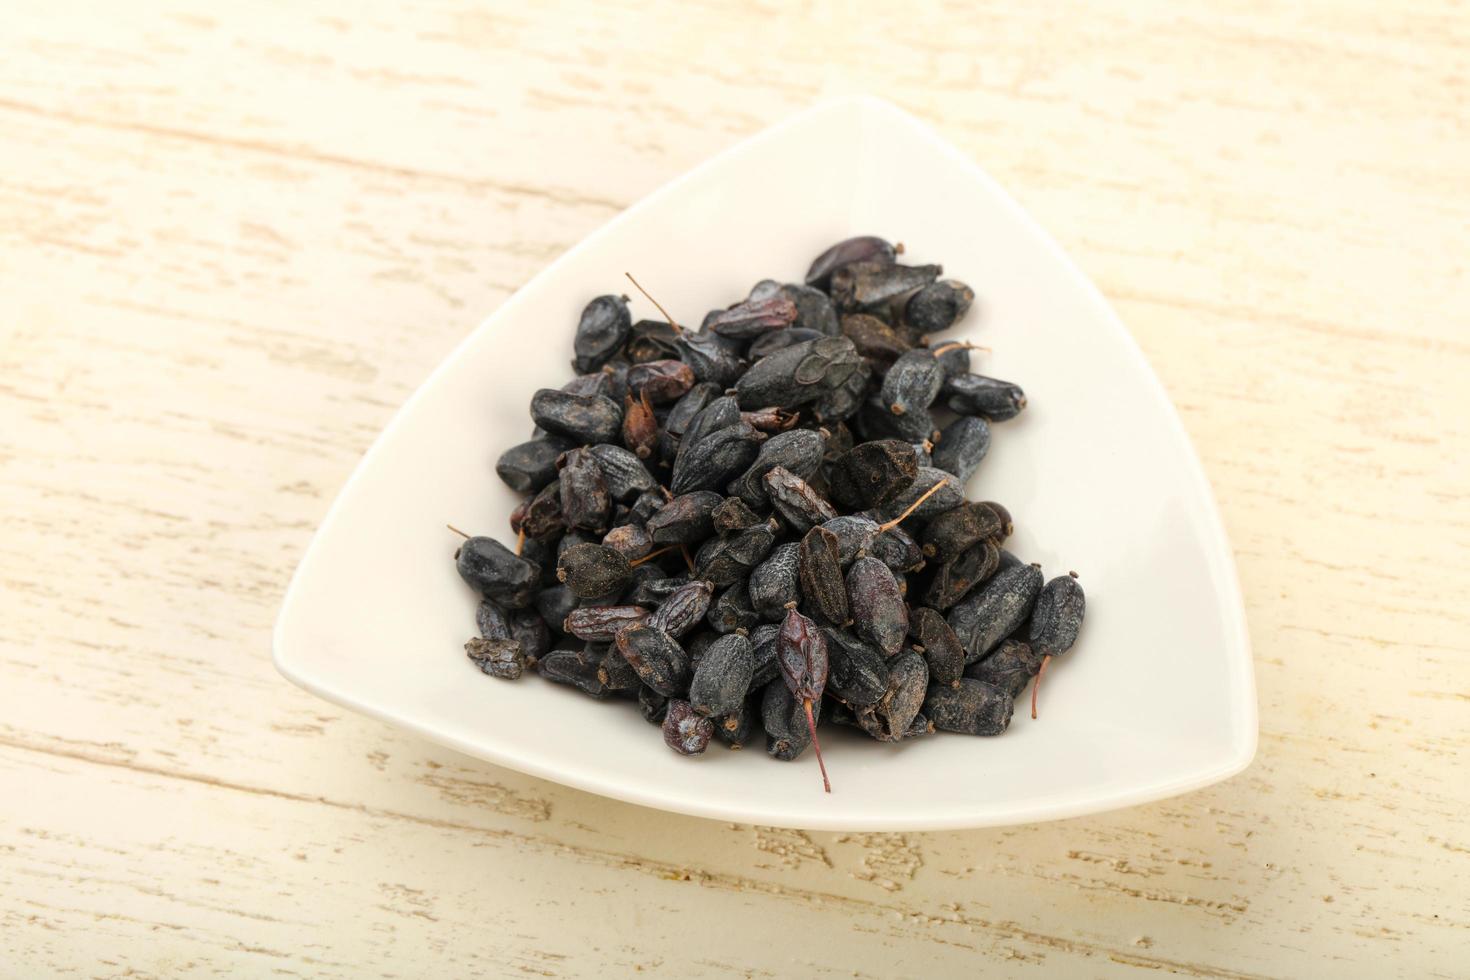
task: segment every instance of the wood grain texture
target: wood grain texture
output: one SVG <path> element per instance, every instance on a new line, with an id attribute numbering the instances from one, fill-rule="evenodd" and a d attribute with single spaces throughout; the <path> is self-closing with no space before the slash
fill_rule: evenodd
<path id="1" fill-rule="evenodd" d="M 1151 969 L 1193 976 L 1462 976 L 1470 956 L 1470 778 L 1470 502 L 1470 110 L 1470 14 L 1461 3 L 1131 3 L 1049 6 L 1003 0 L 975 5 L 642 3 L 84 4 L 10 3 L 0 52 L 0 786 L 0 976 L 676 975 L 687 976 L 1124 976 Z M 846 835 L 720 824 L 640 810 L 479 763 L 312 699 L 272 673 L 268 632 L 290 572 L 332 497 L 381 425 L 456 341 L 541 266 L 645 192 L 817 97 L 852 91 L 881 93 L 931 122 L 1014 192 L 1108 294 L 1174 397 L 1216 489 L 1237 554 L 1255 645 L 1263 727 L 1258 761 L 1238 779 L 1183 798 L 1098 817 L 998 831 Z"/>

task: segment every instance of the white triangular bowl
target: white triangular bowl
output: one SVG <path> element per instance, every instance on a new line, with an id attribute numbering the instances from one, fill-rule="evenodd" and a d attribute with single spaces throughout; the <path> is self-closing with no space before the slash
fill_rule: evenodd
<path id="1" fill-rule="evenodd" d="M 1233 560 L 1211 491 L 1174 408 L 1138 348 L 1098 291 L 1039 226 L 985 173 L 919 121 L 879 99 L 857 98 L 823 104 L 738 145 L 639 202 L 558 259 L 472 332 L 405 404 L 365 456 L 325 518 L 293 578 L 276 626 L 273 652 L 279 672 L 308 691 L 490 762 L 628 802 L 709 818 L 811 829 L 912 830 L 1012 824 L 1093 813 L 1169 797 L 1222 780 L 1248 766 L 1256 748 L 1257 714 L 1250 647 Z M 534 676 L 507 683 L 480 675 L 462 653 L 477 601 L 455 572 L 447 523 L 509 539 L 508 516 L 517 499 L 493 474 L 499 452 L 530 435 L 527 401 L 536 389 L 565 383 L 577 315 L 591 296 L 624 290 L 631 269 L 678 318 L 697 323 L 707 309 L 739 300 L 762 277 L 799 281 L 812 257 L 835 240 L 860 232 L 904 242 L 906 262 L 936 262 L 975 290 L 978 302 L 955 335 L 988 346 L 993 353 L 976 352 L 976 370 L 1022 384 L 1030 402 L 1019 419 L 994 425 L 991 449 L 967 495 L 1006 503 L 1018 527 L 1007 547 L 1052 575 L 1077 570 L 1088 594 L 1088 617 L 1080 643 L 1048 669 L 1038 722 L 1019 706 L 1011 729 L 996 739 L 940 734 L 892 746 L 823 728 L 834 793 L 825 796 L 811 753 L 794 763 L 774 762 L 757 745 L 735 752 L 718 745 L 694 760 L 675 755 L 627 701 L 598 702 Z M 657 315 L 639 298 L 634 317 Z"/>

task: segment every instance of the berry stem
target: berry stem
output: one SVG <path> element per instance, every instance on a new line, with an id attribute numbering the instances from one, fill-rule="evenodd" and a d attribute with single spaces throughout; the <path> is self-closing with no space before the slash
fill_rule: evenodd
<path id="1" fill-rule="evenodd" d="M 879 526 L 879 533 L 883 533 L 896 527 L 905 519 L 911 515 L 915 510 L 942 487 L 948 484 L 950 480 L 946 478 L 938 481 L 899 516 Z"/>
<path id="2" fill-rule="evenodd" d="M 446 528 L 468 540 L 471 536 L 465 532 L 451 525 L 446 524 Z"/>
<path id="3" fill-rule="evenodd" d="M 803 702 L 806 718 L 822 777 L 825 792 L 831 794 L 831 788 L 823 760 L 819 741 L 817 736 L 813 712 L 813 702 L 811 698 L 806 698 Z"/>
<path id="4" fill-rule="evenodd" d="M 1042 677 L 1052 656 L 1048 654 L 1043 657 L 1033 687 L 1031 699 L 1031 716 L 1033 720 L 1037 719 L 1037 698 Z"/>
<path id="5" fill-rule="evenodd" d="M 668 545 L 630 562 L 630 567 L 635 567 L 674 549 L 676 545 Z"/>
<path id="6" fill-rule="evenodd" d="M 644 289 L 630 273 L 625 272 L 625 275 L 635 286 L 665 317 L 676 334 L 681 334 L 683 330 L 666 310 Z"/>

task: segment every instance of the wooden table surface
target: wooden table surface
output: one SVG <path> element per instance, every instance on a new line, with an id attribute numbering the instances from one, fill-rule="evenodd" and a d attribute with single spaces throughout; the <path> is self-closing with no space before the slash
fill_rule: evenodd
<path id="1" fill-rule="evenodd" d="M 79 5 L 55 1 L 8 4 L 0 45 L 0 800 L 0 976 L 152 976 L 700 975 L 1113 977 L 1153 970 L 1200 976 L 1465 976 L 1470 959 L 1470 738 L 1470 277 L 1470 13 L 1462 3 L 1124 3 L 1064 8 L 1013 0 L 903 14 L 904 4 L 429 3 L 328 5 L 159 2 Z M 1260 755 L 1243 776 L 1193 795 L 1103 816 L 1000 830 L 911 834 L 804 833 L 683 818 L 613 802 L 483 764 L 316 700 L 273 673 L 269 632 L 290 573 L 339 486 L 396 407 L 465 333 L 546 263 L 631 202 L 719 150 L 828 94 L 882 94 L 929 121 L 1009 187 L 1093 276 L 1138 339 L 1177 403 L 1218 495 L 1236 552 L 1254 641 L 1261 710 Z"/>

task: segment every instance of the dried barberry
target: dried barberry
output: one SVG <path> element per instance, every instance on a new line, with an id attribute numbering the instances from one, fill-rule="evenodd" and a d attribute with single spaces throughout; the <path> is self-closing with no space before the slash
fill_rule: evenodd
<path id="1" fill-rule="evenodd" d="M 864 510 L 893 502 L 912 486 L 918 474 L 918 468 L 911 445 L 899 440 L 880 440 L 860 444 L 833 461 L 831 472 L 831 488 L 834 501 L 852 510 Z"/>
<path id="2" fill-rule="evenodd" d="M 580 445 L 610 442 L 617 438 L 621 429 L 623 412 L 612 399 L 599 395 L 579 396 L 551 389 L 541 389 L 534 394 L 531 401 L 531 415 L 536 424 L 548 432 L 564 436 Z"/>
<path id="3" fill-rule="evenodd" d="M 1002 734 L 1010 723 L 1013 709 L 1013 699 L 1010 693 L 983 681 L 965 677 L 954 685 L 937 685 L 930 688 L 923 707 L 925 713 L 936 729 L 964 734 L 989 736 Z"/>
<path id="4" fill-rule="evenodd" d="M 965 315 L 974 300 L 974 293 L 968 286 L 955 280 L 943 280 L 926 285 L 908 298 L 903 310 L 903 322 L 922 333 L 938 332 L 949 329 Z"/>
<path id="5" fill-rule="evenodd" d="M 973 374 L 968 373 L 955 376 L 945 382 L 942 393 L 950 409 L 961 414 L 982 416 L 991 421 L 1002 421 L 1015 417 L 1026 406 L 1026 398 L 1020 387 L 1012 383 Z"/>
<path id="6" fill-rule="evenodd" d="M 783 618 L 788 604 L 801 601 L 799 582 L 799 558 L 800 546 L 796 543 L 784 543 L 773 548 L 768 557 L 752 570 L 748 582 L 748 594 L 754 610 L 762 617 L 773 622 Z"/>
<path id="7" fill-rule="evenodd" d="M 952 608 L 947 619 L 966 649 L 966 663 L 970 664 L 982 658 L 1027 618 L 1042 586 L 1042 573 L 1036 566 L 1017 564 L 999 570 L 980 588 Z"/>
<path id="8" fill-rule="evenodd" d="M 683 755 L 696 755 L 704 752 L 714 734 L 714 726 L 710 719 L 696 713 L 688 701 L 672 699 L 667 702 L 666 715 L 662 725 L 664 740 L 668 746 Z"/>
<path id="9" fill-rule="evenodd" d="M 626 297 L 606 295 L 593 299 L 583 311 L 574 338 L 574 368 L 579 374 L 594 371 L 616 354 L 627 340 L 632 325 Z"/>
<path id="10" fill-rule="evenodd" d="M 563 453 L 573 447 L 571 443 L 553 436 L 543 436 L 514 446 L 502 453 L 496 464 L 496 473 L 512 489 L 522 493 L 534 493 L 555 479 L 557 474 L 557 461 Z"/>
<path id="11" fill-rule="evenodd" d="M 822 527 L 813 527 L 803 537 L 800 544 L 799 561 L 800 583 L 805 605 L 830 625 L 843 626 L 849 621 L 849 614 L 846 585 L 842 574 L 836 535 Z"/>
<path id="12" fill-rule="evenodd" d="M 887 656 L 894 656 L 902 649 L 909 627 L 909 612 L 898 581 L 889 567 L 876 558 L 865 556 L 856 559 L 847 574 L 846 581 L 849 613 L 853 621 L 853 630 L 860 637 L 874 644 Z"/>
<path id="13" fill-rule="evenodd" d="M 457 553 L 457 570 L 462 579 L 485 597 L 505 607 L 520 608 L 530 603 L 540 579 L 540 568 L 517 556 L 499 542 L 489 537 L 471 537 L 462 543 Z"/>
<path id="14" fill-rule="evenodd" d="M 695 580 L 674 589 L 659 605 L 649 619 L 649 625 L 665 631 L 677 639 L 682 637 L 699 624 L 710 605 L 714 587 L 709 581 Z"/>
<path id="15" fill-rule="evenodd" d="M 823 289 L 828 287 L 833 272 L 851 264 L 861 262 L 871 265 L 891 264 L 895 262 L 897 250 L 892 244 L 876 236 L 857 236 L 834 244 L 815 259 L 807 272 L 805 280 L 807 285 Z"/>
<path id="16" fill-rule="evenodd" d="M 692 677 L 689 689 L 689 700 L 695 711 L 706 716 L 725 715 L 739 710 L 749 688 L 754 668 L 753 649 L 747 637 L 736 632 L 720 636 L 706 651 Z"/>
<path id="17" fill-rule="evenodd" d="M 686 689 L 691 673 L 691 662 L 689 656 L 675 639 L 664 631 L 645 624 L 635 624 L 622 629 L 616 636 L 616 648 L 638 673 L 644 684 L 670 697 L 676 696 Z"/>
<path id="18" fill-rule="evenodd" d="M 924 660 L 912 650 L 907 650 L 888 662 L 889 677 L 888 685 L 883 694 L 874 704 L 857 708 L 856 713 L 860 727 L 875 739 L 886 742 L 897 741 L 905 736 L 923 704 L 928 687 L 928 671 Z"/>
<path id="19" fill-rule="evenodd" d="M 484 673 L 498 678 L 513 680 L 520 677 L 526 665 L 526 658 L 519 643 L 511 639 L 496 639 L 474 638 L 465 643 L 466 656 Z"/>
<path id="20" fill-rule="evenodd" d="M 577 544 L 560 555 L 557 577 L 580 598 L 597 598 L 620 592 L 631 579 L 631 567 L 628 559 L 616 551 L 598 544 Z"/>
<path id="21" fill-rule="evenodd" d="M 708 490 L 700 490 L 674 497 L 649 519 L 647 527 L 652 540 L 657 544 L 694 544 L 706 540 L 714 531 L 713 512 L 725 499 L 718 493 Z"/>
<path id="22" fill-rule="evenodd" d="M 836 510 L 803 479 L 781 466 L 774 466 L 763 479 L 768 499 L 789 527 L 797 533 L 804 533 L 814 525 L 833 519 L 837 516 Z"/>
<path id="23" fill-rule="evenodd" d="M 552 650 L 537 662 L 536 669 L 540 675 L 551 681 L 572 686 L 592 697 L 600 699 L 608 696 L 609 692 L 598 677 L 598 664 L 585 661 L 580 651 L 564 650 Z"/>
<path id="24" fill-rule="evenodd" d="M 909 629 L 916 645 L 915 650 L 921 648 L 929 673 L 931 684 L 952 684 L 958 681 L 965 669 L 965 651 L 962 643 L 939 611 L 929 607 L 919 606 L 911 611 Z"/>
<path id="25" fill-rule="evenodd" d="M 575 608 L 568 613 L 563 624 L 562 631 L 586 641 L 599 642 L 611 642 L 622 627 L 643 622 L 648 618 L 649 612 L 646 608 L 635 605 L 619 605 L 615 606 L 595 606 Z"/>

